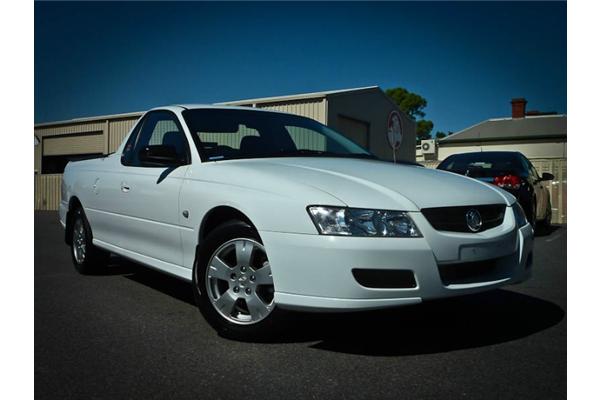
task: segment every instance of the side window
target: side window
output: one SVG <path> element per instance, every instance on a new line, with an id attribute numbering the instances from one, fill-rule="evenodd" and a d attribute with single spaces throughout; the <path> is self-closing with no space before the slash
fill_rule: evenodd
<path id="1" fill-rule="evenodd" d="M 131 165 L 131 159 L 133 152 L 133 148 L 138 135 L 142 125 L 143 125 L 145 119 L 141 119 L 137 124 L 128 139 L 121 155 L 121 161 L 122 165 L 126 165 L 127 166 Z"/>
<path id="2" fill-rule="evenodd" d="M 527 173 L 529 176 L 530 172 L 530 169 L 528 160 L 523 156 L 518 156 L 519 160 L 521 164 L 522 172 Z"/>
<path id="3" fill-rule="evenodd" d="M 534 180 L 538 180 L 540 179 L 539 175 L 537 171 L 533 165 L 525 156 L 521 157 L 523 162 L 525 165 L 525 169 Z"/>
<path id="4" fill-rule="evenodd" d="M 452 170 L 455 166 L 455 158 L 457 157 L 451 156 L 450 156 L 444 160 L 438 167 L 438 169 L 447 170 Z"/>
<path id="5" fill-rule="evenodd" d="M 189 160 L 189 147 L 184 133 L 175 115 L 168 111 L 154 111 L 147 114 L 136 129 L 132 134 L 125 147 L 122 157 L 122 164 L 130 166 L 145 166 L 140 163 L 138 156 L 140 150 L 149 145 L 169 145 L 175 147 L 178 156 L 183 159 Z"/>
<path id="6" fill-rule="evenodd" d="M 534 164 L 529 164 L 531 165 L 531 169 L 533 177 L 537 180 L 539 180 L 541 179 L 537 171 L 533 165 Z"/>

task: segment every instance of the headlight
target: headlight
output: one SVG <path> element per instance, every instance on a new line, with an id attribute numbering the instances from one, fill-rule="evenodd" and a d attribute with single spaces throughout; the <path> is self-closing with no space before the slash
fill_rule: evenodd
<path id="1" fill-rule="evenodd" d="M 338 207 L 320 206 L 309 206 L 308 211 L 319 232 L 324 235 L 356 236 L 369 237 L 420 237 L 422 236 L 415 224 L 407 213 L 399 211 L 376 210 Z"/>
<path id="2" fill-rule="evenodd" d="M 518 202 L 515 202 L 512 207 L 517 225 L 520 228 L 524 226 L 528 223 L 526 216 L 521 206 Z"/>

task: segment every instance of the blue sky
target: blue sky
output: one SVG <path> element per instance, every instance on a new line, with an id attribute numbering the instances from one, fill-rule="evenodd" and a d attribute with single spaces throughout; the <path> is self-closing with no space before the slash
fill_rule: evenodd
<path id="1" fill-rule="evenodd" d="M 566 113 L 567 80 L 566 75 L 566 2 L 509 3 L 505 2 L 425 3 L 188 3 L 79 3 L 35 2 L 35 119 L 36 123 L 87 116 L 135 111 L 172 103 L 203 103 L 375 85 L 387 88 L 402 86 L 425 97 L 429 102 L 425 115 L 435 123 L 434 131 L 457 131 L 487 118 L 509 116 L 511 97 L 527 97 L 528 108 Z"/>

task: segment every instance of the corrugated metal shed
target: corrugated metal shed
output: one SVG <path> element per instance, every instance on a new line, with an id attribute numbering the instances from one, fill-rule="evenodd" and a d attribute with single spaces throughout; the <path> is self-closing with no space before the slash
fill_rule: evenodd
<path id="1" fill-rule="evenodd" d="M 221 105 L 252 106 L 253 104 L 268 103 L 277 103 L 302 100 L 327 98 L 332 96 L 352 93 L 353 94 L 359 93 L 365 91 L 380 90 L 379 86 L 367 86 L 369 87 L 364 87 L 345 89 L 324 91 L 282 96 L 269 97 L 230 101 L 215 104 Z"/>
<path id="2" fill-rule="evenodd" d="M 116 150 L 124 138 L 144 112 L 134 112 L 136 113 L 119 114 L 60 121 L 48 123 L 36 124 L 34 128 L 34 134 L 40 143 L 34 147 L 34 168 L 37 174 L 42 172 L 42 157 L 47 156 L 74 155 L 96 153 L 107 154 Z"/>
<path id="3" fill-rule="evenodd" d="M 111 153 L 117 150 L 117 149 L 142 114 L 138 114 L 140 115 L 123 119 L 113 120 L 109 120 L 108 133 L 109 138 L 108 141 L 108 148 L 107 153 Z"/>
<path id="4" fill-rule="evenodd" d="M 357 95 L 364 92 L 373 91 L 382 91 L 378 86 L 370 86 L 368 87 L 325 91 L 283 96 L 249 99 L 224 102 L 215 104 L 221 105 L 238 106 L 245 106 L 284 112 L 291 113 L 308 117 L 318 121 L 324 124 L 328 124 L 327 100 L 333 97 L 346 94 Z"/>

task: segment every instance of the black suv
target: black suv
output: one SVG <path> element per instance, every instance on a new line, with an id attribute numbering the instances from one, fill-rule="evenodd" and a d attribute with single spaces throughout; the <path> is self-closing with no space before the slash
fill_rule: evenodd
<path id="1" fill-rule="evenodd" d="M 544 173 L 540 176 L 529 160 L 519 152 L 490 151 L 488 152 L 476 152 L 456 154 L 449 156 L 439 164 L 438 169 L 463 175 L 495 185 L 509 192 L 515 196 L 525 212 L 534 230 L 538 221 L 547 227 L 551 224 L 552 214 L 549 190 L 541 182 L 555 179 L 552 174 Z"/>

